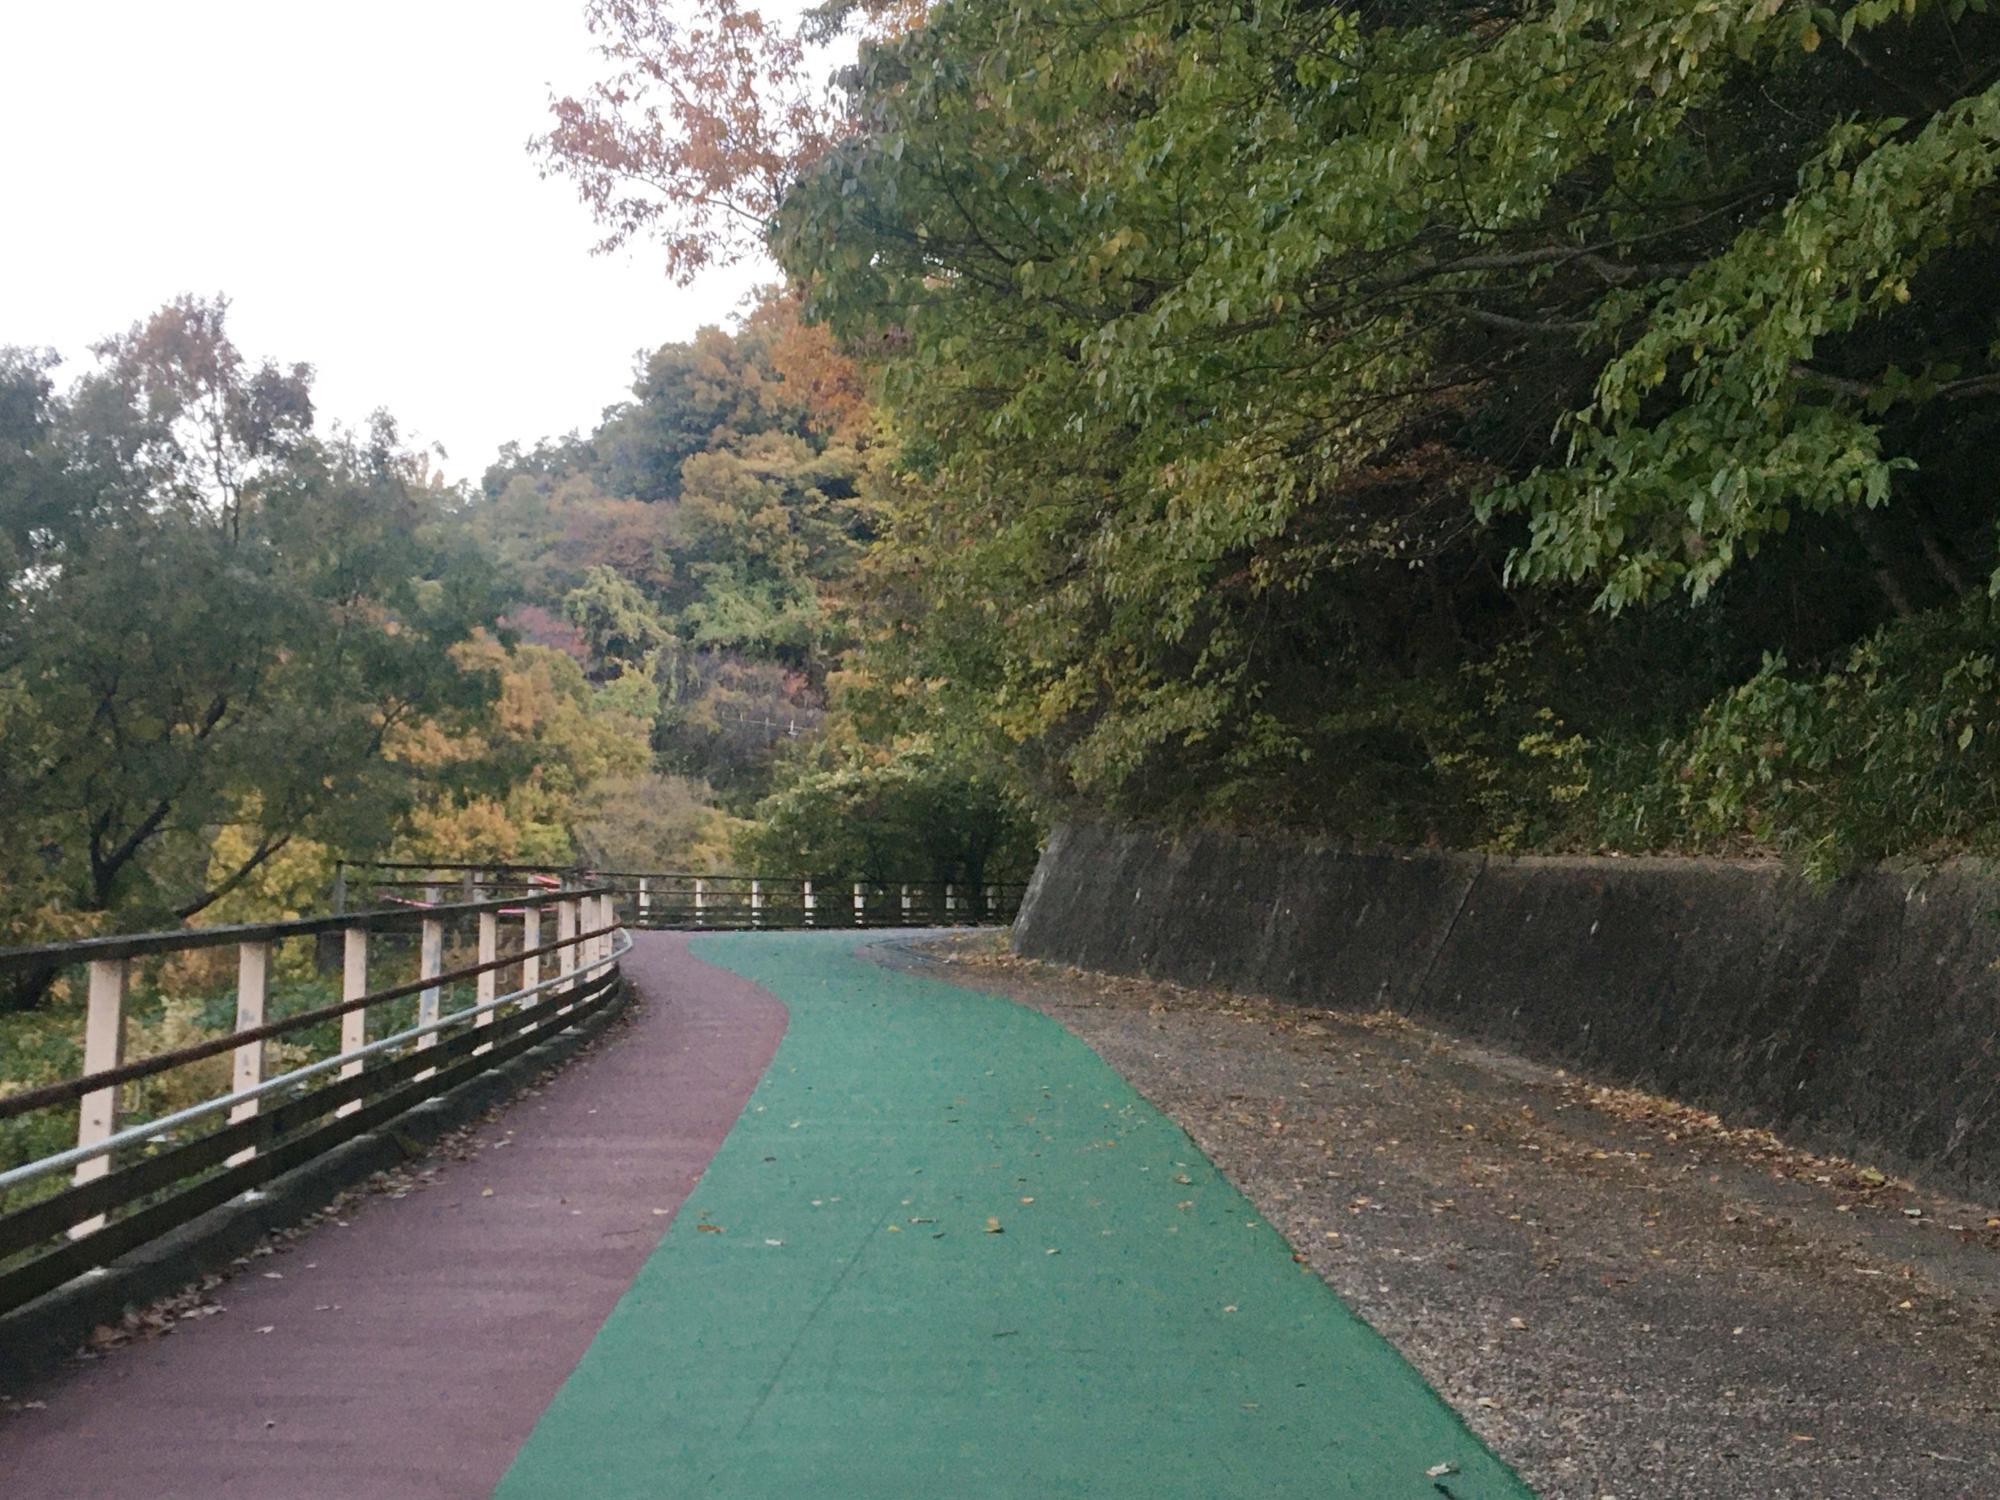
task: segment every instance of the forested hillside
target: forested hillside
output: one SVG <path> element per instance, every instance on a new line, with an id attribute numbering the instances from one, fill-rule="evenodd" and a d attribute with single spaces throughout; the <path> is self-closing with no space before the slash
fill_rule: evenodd
<path id="1" fill-rule="evenodd" d="M 252 362 L 229 337 L 226 301 L 182 298 L 101 344 L 73 377 L 52 351 L 0 352 L 0 718 L 0 945 L 187 921 L 208 922 L 322 910 L 337 860 L 378 856 L 650 869 L 752 866 L 769 874 L 981 882 L 1024 875 L 1035 835 L 1021 799 L 940 756 L 921 734 L 863 735 L 845 701 L 858 563 L 876 538 L 868 485 L 873 421 L 856 369 L 774 295 L 735 329 L 656 349 L 633 391 L 591 434 L 505 451 L 478 488 L 446 483 L 383 414 L 362 434 L 316 420 L 311 366 Z M 37 1004 L 34 987 L 0 1003 Z"/>
<path id="2" fill-rule="evenodd" d="M 447 484 L 384 415 L 360 433 L 316 421 L 310 365 L 253 362 L 232 344 L 223 301 L 183 297 L 66 367 L 44 350 L 0 356 L 0 919 L 14 939 L 317 906 L 339 855 L 718 865 L 882 878 L 1002 879 L 1025 871 L 1038 824 L 1069 813 L 1301 826 L 1359 839 L 1505 849 L 1780 851 L 1822 876 L 1869 858 L 2000 849 L 1993 452 L 2000 430 L 2000 23 L 1987 0 L 1564 0 L 1232 5 L 1190 0 L 1129 10 L 992 0 L 823 9 L 795 31 L 721 0 L 594 0 L 604 83 L 556 106 L 541 165 L 572 180 L 614 244 L 651 242 L 674 275 L 768 251 L 787 280 L 726 326 L 655 348 L 594 431 L 507 449 L 478 486 Z M 819 42 L 859 47 L 828 93 Z"/>
<path id="3" fill-rule="evenodd" d="M 597 93 L 559 103 L 543 159 L 572 177 L 615 241 L 652 236 L 679 273 L 742 253 L 759 223 L 813 320 L 865 367 L 882 407 L 865 651 L 877 724 L 1009 768 L 1045 811 L 1306 825 L 1360 838 L 1504 848 L 1782 850 L 1823 874 L 1859 859 L 2000 845 L 1992 454 L 2000 412 L 2000 25 L 1986 0 L 1568 0 L 1102 7 L 947 0 L 928 7 L 818 13 L 814 26 L 859 26 L 860 57 L 824 105 L 802 37 L 727 5 L 595 4 L 610 71 Z"/>
<path id="4" fill-rule="evenodd" d="M 763 297 L 733 332 L 707 328 L 690 343 L 662 345 L 643 364 L 630 403 L 611 409 L 595 432 L 506 452 L 486 475 L 472 524 L 520 591 L 507 621 L 528 640 L 568 654 L 594 684 L 629 692 L 651 717 L 652 770 L 604 788 L 607 811 L 582 836 L 588 859 L 608 867 L 655 866 L 676 856 L 663 816 L 677 819 L 681 863 L 727 858 L 767 872 L 967 881 L 1024 878 L 1034 854 L 1034 825 L 1022 800 L 973 764 L 942 753 L 924 729 L 865 714 L 877 691 L 853 652 L 874 613 L 863 564 L 878 542 L 878 520 L 892 488 L 862 372 L 819 328 L 800 323 L 795 299 L 775 293 Z"/>

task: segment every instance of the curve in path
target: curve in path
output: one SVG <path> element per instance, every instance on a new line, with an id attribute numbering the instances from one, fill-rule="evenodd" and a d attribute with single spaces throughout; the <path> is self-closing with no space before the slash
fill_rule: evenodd
<path id="1" fill-rule="evenodd" d="M 625 968 L 647 1001 L 622 1036 L 582 1057 L 477 1133 L 480 1150 L 468 1160 L 436 1159 L 437 1181 L 405 1197 L 363 1200 L 344 1224 L 323 1222 L 284 1255 L 258 1261 L 218 1294 L 228 1314 L 182 1325 L 171 1337 L 120 1349 L 37 1392 L 44 1405 L 0 1420 L 0 1495 L 9 1500 L 165 1500 L 242 1496 L 252 1500 L 462 1500 L 487 1494 L 642 1263 L 740 1112 L 785 1028 L 784 1010 L 761 987 L 689 960 L 681 937 L 641 933 Z"/>
<path id="2" fill-rule="evenodd" d="M 763 986 L 789 1007 L 791 1024 L 767 1074 L 689 1201 L 527 1441 L 498 1490 L 503 1500 L 700 1496 L 703 1500 L 1114 1497 L 1312 1496 L 1316 1500 L 1519 1500 L 1528 1493 L 1385 1342 L 1343 1306 L 1182 1132 L 1061 1026 L 1021 1006 L 857 959 L 851 934 L 704 938 L 691 951 Z"/>

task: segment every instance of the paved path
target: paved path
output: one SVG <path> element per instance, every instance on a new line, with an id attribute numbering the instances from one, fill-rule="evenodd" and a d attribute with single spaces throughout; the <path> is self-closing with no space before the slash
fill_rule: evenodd
<path id="1" fill-rule="evenodd" d="M 230 1314 L 107 1359 L 47 1393 L 48 1407 L 0 1427 L 0 1492 L 8 1496 L 361 1495 L 548 1497 L 850 1500 L 1278 1496 L 1341 1500 L 1524 1500 L 1528 1493 L 1386 1345 L 1354 1318 L 1178 1129 L 1061 1026 L 1026 1008 L 856 958 L 853 934 L 781 934 L 641 940 L 631 969 L 651 1001 L 633 1030 L 492 1126 L 487 1149 L 404 1200 L 374 1203 L 273 1261 L 284 1281 L 248 1276 L 225 1290 Z M 721 1149 L 655 1249 L 654 1234 L 719 1140 Z M 726 1140 L 720 1140 L 767 1057 L 771 1064 Z"/>
<path id="2" fill-rule="evenodd" d="M 852 957 L 853 937 L 831 934 L 704 938 L 693 951 L 762 984 L 788 1006 L 791 1024 L 770 1070 L 694 1195 L 532 1435 L 498 1491 L 503 1500 L 552 1500 L 558 1496 L 843 1497 L 1307 1497 L 1323 1500 L 1438 1500 L 1512 1500 L 1527 1493 L 1382 1340 L 1352 1316 L 1181 1132 L 1064 1028 L 1029 1009 Z"/>
<path id="3" fill-rule="evenodd" d="M 39 1393 L 47 1408 L 0 1418 L 0 1496 L 8 1500 L 169 1500 L 240 1496 L 253 1500 L 422 1500 L 486 1495 L 653 1247 L 676 1209 L 735 1119 L 784 1030 L 784 1009 L 756 986 L 687 961 L 683 938 L 642 935 L 626 967 L 649 1000 L 632 1023 L 479 1132 L 471 1160 L 441 1159 L 437 1182 L 403 1198 L 369 1197 L 340 1226 L 327 1222 L 218 1290 L 227 1314 L 185 1324 L 169 1337 L 116 1350 Z"/>

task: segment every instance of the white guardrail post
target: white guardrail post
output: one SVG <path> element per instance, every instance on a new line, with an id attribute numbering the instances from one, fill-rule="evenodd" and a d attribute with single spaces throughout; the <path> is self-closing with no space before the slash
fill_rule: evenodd
<path id="1" fill-rule="evenodd" d="M 83 1070 L 86 1075 L 119 1066 L 123 1061 L 125 1033 L 124 1016 L 130 965 L 127 959 L 100 959 L 89 963 Z M 118 1129 L 119 1091 L 115 1086 L 87 1093 L 80 1102 L 78 1146 L 90 1146 L 111 1136 Z M 109 1172 L 112 1158 L 105 1154 L 77 1163 L 72 1180 L 79 1185 Z M 105 1217 L 99 1214 L 71 1228 L 71 1237 L 81 1237 L 104 1225 Z"/>
<path id="2" fill-rule="evenodd" d="M 348 927 L 343 934 L 343 968 L 342 999 L 349 1002 L 360 999 L 368 993 L 369 935 L 366 927 Z M 346 1055 L 356 1053 L 366 1045 L 366 1008 L 358 1008 L 341 1017 L 341 1054 Z M 343 1078 L 350 1078 L 362 1073 L 364 1063 L 358 1059 L 343 1064 L 339 1074 Z M 356 1098 L 338 1108 L 337 1117 L 354 1113 L 362 1107 L 362 1101 Z"/>
<path id="3" fill-rule="evenodd" d="M 571 898 L 557 902 L 557 971 L 563 982 L 553 991 L 559 1003 L 559 1013 L 568 1009 L 575 984 L 573 976 L 577 966 L 576 939 L 578 928 L 578 900 Z"/>
<path id="4" fill-rule="evenodd" d="M 521 960 L 520 989 L 531 990 L 540 982 L 541 956 L 532 952 L 541 945 L 541 907 L 529 906 L 522 912 L 522 948 L 528 955 Z M 540 998 L 536 995 L 528 998 L 523 1004 L 537 1004 Z"/>
<path id="5" fill-rule="evenodd" d="M 419 979 L 431 979 L 443 973 L 444 924 L 442 918 L 426 915 L 420 922 Z M 419 1025 L 426 1025 L 437 1020 L 441 1012 L 442 988 L 433 984 L 420 991 L 417 1019 Z M 429 1032 L 416 1043 L 419 1051 L 436 1046 L 439 1040 L 437 1032 Z M 434 907 L 440 903 L 440 893 L 435 886 L 426 892 L 429 904 Z M 428 1078 L 436 1070 L 425 1070 L 415 1075 L 419 1079 Z"/>
<path id="6" fill-rule="evenodd" d="M 498 956 L 498 912 L 485 911 L 478 914 L 478 935 L 477 962 L 482 965 L 497 963 Z M 476 976 L 475 1003 L 480 1006 L 490 1005 L 497 995 L 498 968 L 486 968 Z M 475 1018 L 475 1027 L 490 1027 L 496 1018 L 493 1010 L 483 1010 Z M 490 1042 L 474 1049 L 474 1056 L 491 1050 Z"/>
<path id="7" fill-rule="evenodd" d="M 266 940 L 240 943 L 236 1027 L 239 1032 L 264 1025 L 268 1001 L 272 944 Z M 235 1048 L 231 1092 L 242 1093 L 255 1088 L 264 1081 L 266 1044 L 262 1039 Z M 231 1108 L 228 1118 L 232 1123 L 258 1114 L 258 1100 L 249 1099 Z M 226 1164 L 233 1165 L 256 1156 L 255 1148 L 247 1148 L 229 1157 Z"/>

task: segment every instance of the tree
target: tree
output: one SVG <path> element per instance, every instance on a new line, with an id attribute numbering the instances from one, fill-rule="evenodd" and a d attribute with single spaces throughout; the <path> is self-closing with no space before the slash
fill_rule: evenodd
<path id="1" fill-rule="evenodd" d="M 1031 814 L 1002 785 L 954 766 L 921 742 L 909 742 L 886 753 L 850 753 L 799 762 L 773 794 L 758 805 L 754 819 L 735 840 L 739 859 L 751 868 L 778 874 L 891 883 L 923 880 L 977 890 L 992 882 L 1025 879 L 1034 862 L 1037 838 Z"/>
<path id="2" fill-rule="evenodd" d="M 679 777 L 649 773 L 610 779 L 594 788 L 591 811 L 576 830 L 580 863 L 599 870 L 639 872 L 704 869 L 713 865 L 708 842 L 721 820 L 703 786 Z"/>
<path id="3" fill-rule="evenodd" d="M 466 677 L 491 679 L 498 685 L 489 715 L 458 727 L 430 721 L 407 729 L 390 747 L 395 759 L 423 777 L 427 791 L 403 824 L 395 850 L 401 857 L 434 861 L 569 865 L 584 857 L 614 789 L 636 783 L 651 767 L 647 735 L 656 707 L 650 678 L 621 678 L 595 685 L 577 662 L 556 649 L 527 645 L 512 648 L 484 633 L 452 651 L 454 669 Z"/>
<path id="4" fill-rule="evenodd" d="M 656 674 L 661 654 L 673 645 L 673 636 L 641 591 L 610 567 L 592 567 L 583 583 L 564 597 L 564 614 L 582 635 L 588 652 L 591 680 L 602 684 L 632 675 L 649 682 Z"/>
<path id="5" fill-rule="evenodd" d="M 668 270 L 685 283 L 707 265 L 732 263 L 756 247 L 799 162 L 824 151 L 843 122 L 827 109 L 807 69 L 804 38 L 729 0 L 708 0 L 686 20 L 659 0 L 590 0 L 585 13 L 610 72 L 582 97 L 565 97 L 553 105 L 554 125 L 533 147 L 548 172 L 569 176 L 605 231 L 600 250 L 615 249 L 637 234 L 655 233 L 665 248 Z"/>
<path id="6" fill-rule="evenodd" d="M 712 328 L 648 355 L 631 402 L 611 409 L 596 430 L 512 454 L 489 474 L 473 525 L 507 564 L 521 594 L 507 618 L 537 641 L 575 651 L 597 682 L 635 682 L 650 654 L 661 692 L 654 742 L 661 766 L 742 812 L 766 793 L 777 747 L 815 732 L 824 716 L 825 690 L 851 639 L 844 612 L 854 571 L 874 535 L 873 510 L 860 485 L 874 431 L 862 372 L 835 348 L 824 330 L 800 324 L 796 298 L 768 293 L 733 332 Z M 572 631 L 552 630 L 551 610 L 562 611 Z"/>
<path id="7" fill-rule="evenodd" d="M 913 502 L 890 515 L 890 547 L 921 596 L 903 657 L 921 678 L 949 683 L 1006 740 L 1048 793 L 1118 807 L 1346 819 L 1385 805 L 1409 810 L 1400 835 L 1471 815 L 1436 772 L 1473 703 L 1460 670 L 1586 609 L 1657 604 L 1672 589 L 1725 611 L 1723 669 L 1767 648 L 1833 649 L 1884 619 L 1959 599 L 1992 559 L 1990 511 L 1962 488 L 1963 456 L 1990 427 L 1992 239 L 1996 26 L 1985 5 L 1536 4 L 1505 14 L 1454 4 L 1265 7 L 1253 17 L 1200 3 L 1128 12 L 955 0 L 905 36 L 863 50 L 848 108 L 866 126 L 803 170 L 776 218 L 775 244 L 809 306 L 852 346 L 880 349 Z M 1641 632 L 1607 620 L 1592 649 L 1619 650 Z M 1712 597 L 1761 548 L 1759 583 Z M 1502 570 L 1555 588 L 1529 596 L 1503 588 Z M 1787 615 L 1751 596 L 1778 587 Z"/>
<path id="8" fill-rule="evenodd" d="M 128 926 L 196 917 L 301 836 L 362 849 L 386 837 L 415 790 L 386 745 L 409 725 L 477 716 L 489 684 L 452 666 L 447 651 L 495 613 L 488 577 L 452 521 L 451 500 L 401 448 L 386 416 L 364 435 L 313 433 L 309 368 L 248 365 L 226 335 L 226 302 L 183 298 L 98 349 L 99 366 L 61 394 L 47 380 L 48 361 L 9 355 L 0 460 L 0 534 L 9 540 L 0 646 L 0 726 L 8 745 L 0 834 L 11 856 L 37 851 L 8 889 L 8 922 L 23 940 L 65 910 L 102 914 Z M 230 861 L 211 858 L 223 828 L 237 829 Z"/>

